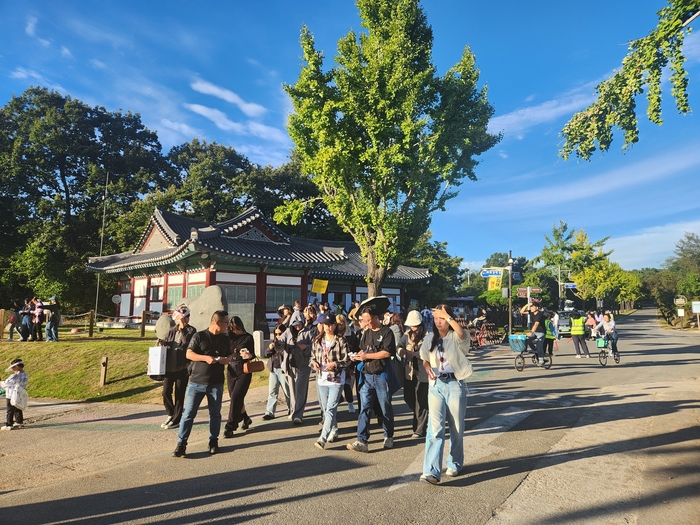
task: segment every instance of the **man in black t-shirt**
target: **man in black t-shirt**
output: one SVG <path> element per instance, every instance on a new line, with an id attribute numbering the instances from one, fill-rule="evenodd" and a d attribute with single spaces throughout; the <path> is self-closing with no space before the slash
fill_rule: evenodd
<path id="1" fill-rule="evenodd" d="M 225 310 L 215 311 L 212 317 L 208 329 L 198 332 L 192 336 L 186 354 L 187 359 L 191 361 L 189 366 L 190 378 L 185 395 L 185 405 L 178 432 L 178 442 L 172 457 L 184 457 L 186 453 L 187 440 L 190 434 L 199 406 L 206 395 L 208 403 L 210 431 L 208 450 L 212 454 L 219 452 L 218 441 L 221 424 L 221 410 L 225 371 L 225 367 L 229 364 L 231 353 L 227 334 L 228 314 Z"/>
<path id="2" fill-rule="evenodd" d="M 546 333 L 546 329 L 544 315 L 540 310 L 537 304 L 531 303 L 527 303 L 521 310 L 521 314 L 526 315 L 529 309 L 531 327 L 527 339 L 528 344 L 538 357 L 538 365 L 541 366 L 544 364 L 544 340 Z"/>
<path id="3" fill-rule="evenodd" d="M 370 412 L 376 399 L 379 403 L 383 417 L 384 439 L 383 448 L 393 448 L 394 418 L 387 376 L 388 369 L 392 366 L 391 358 L 396 355 L 395 339 L 392 330 L 387 326 L 380 324 L 378 312 L 374 306 L 366 306 L 361 312 L 360 316 L 368 328 L 363 332 L 360 342 L 360 350 L 351 360 L 363 362 L 362 371 L 362 384 L 358 393 L 361 401 L 361 409 L 358 419 L 357 441 L 347 445 L 348 449 L 360 452 L 368 452 Z"/>

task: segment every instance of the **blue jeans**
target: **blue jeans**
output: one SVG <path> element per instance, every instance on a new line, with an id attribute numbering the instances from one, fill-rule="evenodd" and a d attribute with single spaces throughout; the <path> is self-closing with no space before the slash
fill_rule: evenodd
<path id="1" fill-rule="evenodd" d="M 375 399 L 377 400 L 381 408 L 383 419 L 384 438 L 388 437 L 393 438 L 394 432 L 394 417 L 392 404 L 387 381 L 381 375 L 367 374 L 363 374 L 363 382 L 359 394 L 361 405 L 361 409 L 358 419 L 358 441 L 367 444 L 370 436 L 369 428 L 370 420 L 370 414 Z"/>
<path id="2" fill-rule="evenodd" d="M 463 437 L 467 404 L 467 382 L 450 379 L 443 380 L 439 378 L 434 381 L 430 381 L 428 402 L 429 408 L 429 417 L 424 458 L 423 474 L 433 476 L 439 480 L 441 478 L 443 453 L 445 442 L 445 422 L 447 421 L 450 433 L 450 451 L 446 459 L 447 468 L 452 468 L 460 471 L 463 465 L 464 457 Z"/>
<path id="3" fill-rule="evenodd" d="M 208 402 L 210 435 L 209 441 L 217 440 L 220 434 L 221 420 L 221 410 L 223 390 L 224 385 L 220 384 L 208 385 L 189 382 L 185 394 L 185 402 L 184 409 L 178 432 L 178 442 L 183 445 L 186 445 L 193 426 L 194 420 L 200 405 L 205 396 Z"/>
<path id="4" fill-rule="evenodd" d="M 545 333 L 541 332 L 533 332 L 534 336 L 527 336 L 527 343 L 530 347 L 536 354 L 541 361 L 544 357 L 544 343 Z"/>
<path id="5" fill-rule="evenodd" d="M 332 433 L 338 434 L 337 417 L 337 408 L 340 401 L 343 385 L 339 383 L 331 385 L 320 385 L 317 383 L 318 398 L 323 418 L 323 426 L 320 439 L 326 442 Z"/>
<path id="6" fill-rule="evenodd" d="M 291 413 L 291 401 L 287 379 L 281 368 L 273 368 L 273 371 L 269 374 L 268 399 L 265 413 L 271 415 L 275 415 L 278 398 L 279 389 L 281 388 L 285 398 L 288 409 L 288 414 Z"/>
<path id="7" fill-rule="evenodd" d="M 52 341 L 57 342 L 58 340 L 57 328 L 58 328 L 57 324 L 50 321 L 46 324 L 45 331 L 45 338 L 47 342 Z"/>

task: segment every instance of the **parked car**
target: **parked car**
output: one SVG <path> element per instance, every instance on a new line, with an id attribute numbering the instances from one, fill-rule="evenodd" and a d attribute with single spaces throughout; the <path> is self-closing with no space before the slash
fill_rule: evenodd
<path id="1" fill-rule="evenodd" d="M 571 317 L 572 311 L 561 311 L 559 313 L 558 328 L 559 338 L 570 337 L 571 333 Z"/>

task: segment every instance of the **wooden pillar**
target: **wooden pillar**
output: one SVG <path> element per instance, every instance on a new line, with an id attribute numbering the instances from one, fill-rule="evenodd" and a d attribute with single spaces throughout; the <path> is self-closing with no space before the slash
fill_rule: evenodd
<path id="1" fill-rule="evenodd" d="M 104 356 L 101 360 L 100 386 L 105 386 L 106 384 L 107 373 L 108 361 L 108 357 Z"/>
<path id="2" fill-rule="evenodd" d="M 267 286 L 267 266 L 262 266 L 259 271 L 256 275 L 256 303 L 263 306 L 263 310 L 267 310 L 266 306 L 267 296 L 266 292 Z"/>
<path id="3" fill-rule="evenodd" d="M 91 310 L 89 314 L 90 317 L 89 322 L 89 329 L 88 336 L 93 338 L 95 319 L 95 311 Z"/>

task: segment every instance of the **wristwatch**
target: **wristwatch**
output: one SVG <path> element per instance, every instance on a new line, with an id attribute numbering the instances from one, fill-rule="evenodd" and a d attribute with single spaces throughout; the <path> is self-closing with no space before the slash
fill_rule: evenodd
<path id="1" fill-rule="evenodd" d="M 454 321 L 454 318 L 450 317 L 449 318 L 448 316 L 447 321 L 450 322 Z"/>

